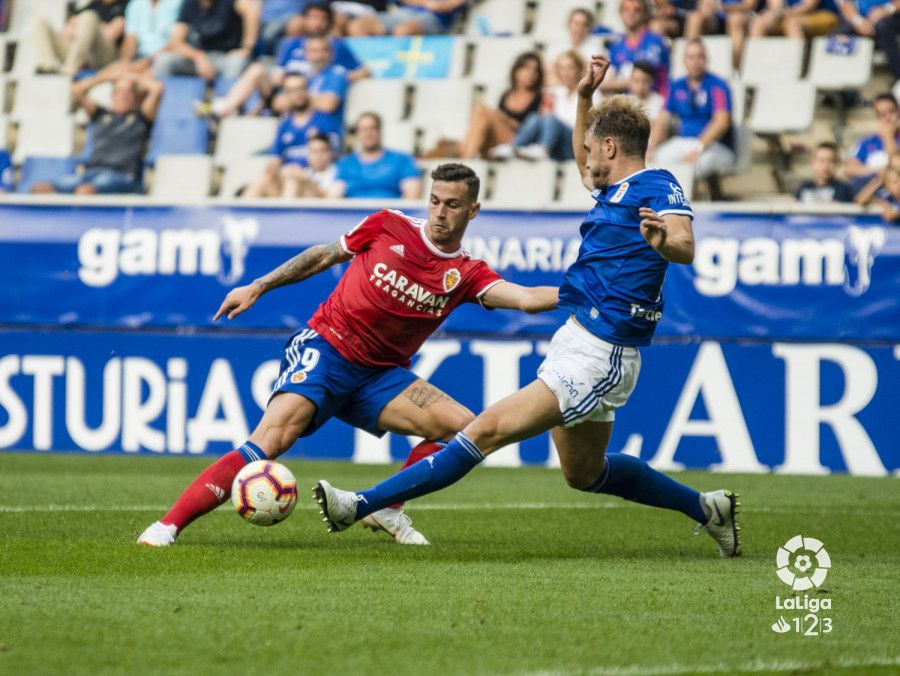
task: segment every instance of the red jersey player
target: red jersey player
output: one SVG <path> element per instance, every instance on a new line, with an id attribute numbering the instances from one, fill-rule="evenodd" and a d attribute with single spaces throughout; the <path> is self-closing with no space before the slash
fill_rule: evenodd
<path id="1" fill-rule="evenodd" d="M 250 308 L 263 293 L 278 287 L 299 282 L 332 266 L 353 259 L 335 290 L 285 346 L 280 372 L 263 417 L 247 442 L 218 460 L 198 476 L 163 517 L 146 529 L 137 542 L 149 546 L 169 546 L 189 523 L 228 500 L 234 477 L 247 462 L 282 455 L 299 437 L 309 435 L 333 416 L 379 436 L 387 432 L 424 437 L 424 441 L 413 449 L 404 467 L 429 455 L 475 418 L 469 410 L 408 370 L 412 356 L 455 308 L 466 302 L 478 302 L 488 308 L 512 308 L 534 313 L 556 308 L 559 291 L 554 287 L 525 287 L 505 281 L 483 261 L 470 258 L 460 247 L 467 225 L 478 213 L 479 179 L 471 169 L 459 164 L 445 164 L 434 169 L 427 221 L 387 209 L 371 215 L 333 244 L 313 246 L 262 278 L 230 292 L 215 315 L 232 319 Z M 428 544 L 398 504 L 367 516 L 364 526 L 386 532 L 403 544 Z"/>

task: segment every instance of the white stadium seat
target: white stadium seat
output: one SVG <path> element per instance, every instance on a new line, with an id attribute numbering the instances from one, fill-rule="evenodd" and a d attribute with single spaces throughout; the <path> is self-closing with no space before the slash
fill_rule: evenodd
<path id="1" fill-rule="evenodd" d="M 169 199 L 192 199 L 201 200 L 209 195 L 212 177 L 213 166 L 211 157 L 207 155 L 161 155 L 156 158 L 152 187 L 149 194 L 154 197 Z"/>
<path id="2" fill-rule="evenodd" d="M 355 123 L 360 114 L 367 112 L 376 112 L 386 124 L 405 118 L 408 84 L 401 80 L 377 79 L 364 79 L 353 84 L 349 89 L 344 110 L 345 126 L 350 127 Z"/>
<path id="3" fill-rule="evenodd" d="M 812 125 L 815 100 L 815 89 L 812 84 L 806 81 L 797 82 L 774 82 L 757 86 L 749 125 L 755 133 L 770 134 L 805 131 Z"/>
<path id="4" fill-rule="evenodd" d="M 406 121 L 396 121 L 389 124 L 384 124 L 382 130 L 382 143 L 385 148 L 402 151 L 411 154 L 415 154 L 416 138 L 416 127 L 412 122 Z"/>
<path id="5" fill-rule="evenodd" d="M 560 163 L 562 170 L 562 184 L 559 199 L 556 204 L 561 207 L 570 208 L 577 211 L 587 211 L 593 207 L 594 201 L 589 192 L 583 183 L 578 165 L 573 161 Z"/>
<path id="6" fill-rule="evenodd" d="M 594 14 L 594 20 L 597 21 L 597 2 L 585 0 L 540 0 L 535 9 L 534 20 L 530 33 L 533 37 L 546 41 L 564 40 L 568 37 L 567 28 L 568 18 L 573 9 L 587 9 Z"/>
<path id="7" fill-rule="evenodd" d="M 607 0 L 601 3 L 601 24 L 615 33 L 620 34 L 624 33 L 625 29 L 620 16 L 620 2 L 617 0 Z"/>
<path id="8" fill-rule="evenodd" d="M 269 155 L 259 155 L 247 158 L 232 160 L 225 164 L 222 182 L 219 192 L 219 196 L 225 198 L 235 197 L 239 191 L 245 187 L 255 178 L 262 173 L 266 165 L 273 156 Z"/>
<path id="9" fill-rule="evenodd" d="M 0 114 L 0 150 L 4 150 L 8 148 L 8 118 L 4 115 Z"/>
<path id="10" fill-rule="evenodd" d="M 509 80 L 509 71 L 517 56 L 523 53 L 535 50 L 535 41 L 528 37 L 487 37 L 473 41 L 474 51 L 470 76 L 480 81 Z"/>
<path id="11" fill-rule="evenodd" d="M 695 170 L 692 165 L 679 163 L 674 165 L 661 167 L 671 172 L 682 188 L 685 195 L 689 200 L 692 199 L 695 176 Z"/>
<path id="12" fill-rule="evenodd" d="M 509 77 L 494 80 L 487 82 L 478 82 L 477 85 L 481 90 L 481 102 L 486 105 L 494 108 L 498 105 L 500 98 L 509 87 Z"/>
<path id="13" fill-rule="evenodd" d="M 236 116 L 223 118 L 219 127 L 214 157 L 216 166 L 221 166 L 234 159 L 241 160 L 267 150 L 271 147 L 278 127 L 278 118 L 269 117 Z"/>
<path id="14" fill-rule="evenodd" d="M 441 138 L 445 138 L 461 141 L 465 132 L 470 116 L 474 98 L 474 88 L 471 81 L 464 79 L 456 80 L 424 80 L 416 83 L 412 113 L 409 120 L 424 131 L 422 140 L 423 148 L 429 148 Z"/>
<path id="15" fill-rule="evenodd" d="M 423 194 L 425 198 L 429 197 L 432 182 L 430 175 L 434 168 L 442 164 L 449 163 L 460 163 L 469 167 L 478 175 L 481 180 L 481 184 L 479 200 L 483 200 L 488 182 L 488 161 L 477 159 L 430 158 L 432 159 L 422 160 L 418 161 L 418 165 L 423 169 Z"/>
<path id="16" fill-rule="evenodd" d="M 68 157 L 73 154 L 74 140 L 73 120 L 71 115 L 49 115 L 34 113 L 19 121 L 15 151 L 13 157 L 14 163 L 18 165 L 27 157 L 32 156 L 55 157 Z"/>
<path id="17" fill-rule="evenodd" d="M 16 0 L 13 4 L 8 29 L 8 33 L 16 37 L 22 37 L 35 17 L 45 18 L 54 28 L 61 29 L 65 22 L 67 11 L 67 0 Z"/>
<path id="18" fill-rule="evenodd" d="M 71 80 L 68 76 L 53 75 L 29 76 L 19 79 L 15 90 L 12 116 L 13 120 L 21 120 L 32 115 L 53 116 L 60 117 L 69 113 L 71 109 Z"/>
<path id="19" fill-rule="evenodd" d="M 500 207 L 517 207 L 537 209 L 551 205 L 555 194 L 557 170 L 557 164 L 549 160 L 534 162 L 523 160 L 514 160 L 509 162 L 495 163 L 493 167 L 494 173 L 493 185 L 489 200 L 484 200 L 487 205 Z"/>
<path id="20" fill-rule="evenodd" d="M 726 36 L 704 36 L 702 40 L 707 52 L 707 67 L 710 72 L 723 78 L 731 80 L 733 73 L 733 57 L 731 40 Z M 684 57 L 687 40 L 682 38 L 674 39 L 671 60 L 671 79 L 680 78 L 686 76 Z"/>
<path id="21" fill-rule="evenodd" d="M 813 40 L 810 60 L 809 79 L 818 89 L 853 89 L 862 86 L 868 82 L 871 76 L 874 45 L 872 39 L 855 37 L 855 51 L 851 54 L 829 53 L 828 41 L 834 38 L 818 37 Z"/>
<path id="22" fill-rule="evenodd" d="M 732 79 L 729 83 L 731 92 L 732 104 L 732 124 L 739 124 L 743 122 L 745 116 L 746 106 L 746 89 L 743 83 L 736 79 Z"/>
<path id="23" fill-rule="evenodd" d="M 473 8 L 469 13 L 466 32 L 470 35 L 490 35 L 503 34 L 520 35 L 524 32 L 527 3 L 522 0 L 485 0 Z"/>
<path id="24" fill-rule="evenodd" d="M 800 79 L 802 68 L 804 41 L 795 39 L 779 37 L 764 37 L 747 39 L 742 59 L 741 80 L 745 85 L 754 87 L 775 82 L 795 82 Z"/>

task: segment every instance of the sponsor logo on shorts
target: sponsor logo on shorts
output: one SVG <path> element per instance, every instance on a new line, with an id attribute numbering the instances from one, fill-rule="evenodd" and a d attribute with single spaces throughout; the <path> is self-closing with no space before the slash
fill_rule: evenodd
<path id="1" fill-rule="evenodd" d="M 290 379 L 292 383 L 297 384 L 304 382 L 307 378 L 307 373 L 304 371 L 299 371 L 292 374 Z"/>
<path id="2" fill-rule="evenodd" d="M 635 303 L 631 303 L 631 317 L 642 319 L 653 322 L 659 322 L 662 317 L 662 312 L 658 310 L 644 308 Z"/>

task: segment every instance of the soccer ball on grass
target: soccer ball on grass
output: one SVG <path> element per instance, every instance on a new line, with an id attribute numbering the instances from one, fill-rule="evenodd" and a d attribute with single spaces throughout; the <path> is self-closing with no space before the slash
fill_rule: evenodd
<path id="1" fill-rule="evenodd" d="M 232 486 L 232 502 L 239 515 L 247 521 L 255 525 L 268 526 L 281 522 L 288 517 L 296 506 L 297 498 L 297 483 L 295 477 L 284 465 L 270 460 L 250 462 L 236 476 Z"/>

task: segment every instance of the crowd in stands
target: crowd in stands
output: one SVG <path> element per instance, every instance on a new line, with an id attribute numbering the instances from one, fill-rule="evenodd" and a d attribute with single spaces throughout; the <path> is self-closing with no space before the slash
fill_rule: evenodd
<path id="1" fill-rule="evenodd" d="M 152 157 L 146 153 L 157 135 L 177 134 L 201 121 L 213 133 L 231 117 L 261 116 L 279 119 L 265 166 L 238 188 L 245 197 L 420 197 L 422 174 L 410 152 L 383 147 L 384 125 L 376 104 L 351 118 L 344 114 L 349 90 L 372 75 L 372 69 L 355 54 L 347 37 L 440 35 L 456 32 L 480 3 L 473 0 L 314 1 L 308 0 L 84 0 L 74 4 L 62 26 L 37 13 L 26 27 L 35 76 L 72 76 L 71 99 L 90 121 L 81 168 L 31 182 L 30 191 L 84 194 L 142 192 Z M 828 49 L 855 51 L 858 37 L 875 40 L 896 87 L 877 96 L 870 105 L 877 120 L 877 133 L 863 139 L 842 163 L 842 145 L 833 138 L 821 139 L 811 152 L 811 177 L 796 189 L 796 200 L 805 203 L 842 202 L 879 203 L 886 217 L 897 217 L 900 128 L 896 83 L 900 78 L 900 0 L 741 0 L 620 0 L 614 25 L 598 20 L 597 3 L 566 4 L 565 29 L 556 40 L 540 40 L 540 51 L 524 50 L 512 62 L 505 87 L 474 102 L 466 129 L 456 138 L 432 138 L 432 147 L 419 148 L 419 157 L 569 162 L 573 156 L 571 142 L 577 99 L 576 86 L 593 54 L 607 53 L 612 67 L 597 97 L 626 93 L 642 100 L 653 123 L 647 159 L 650 164 L 688 167 L 698 182 L 733 172 L 738 160 L 738 127 L 733 81 L 712 69 L 705 35 L 724 34 L 730 38 L 732 67 L 740 70 L 748 41 L 773 34 L 803 41 L 818 36 L 835 36 Z M 178 99 L 179 110 L 167 112 L 167 126 L 154 127 L 166 87 L 181 90 L 180 82 L 207 82 L 191 100 Z M 0 191 L 13 191 L 15 168 L 7 152 L 0 150 Z M 100 106 L 90 92 L 103 82 L 113 85 L 109 103 Z M 0 15 L 19 12 L 29 0 L 0 1 Z M 836 95 L 842 105 L 869 105 L 843 91 Z M 673 38 L 682 40 L 681 63 L 674 63 Z M 709 195 L 719 196 L 711 179 Z"/>

